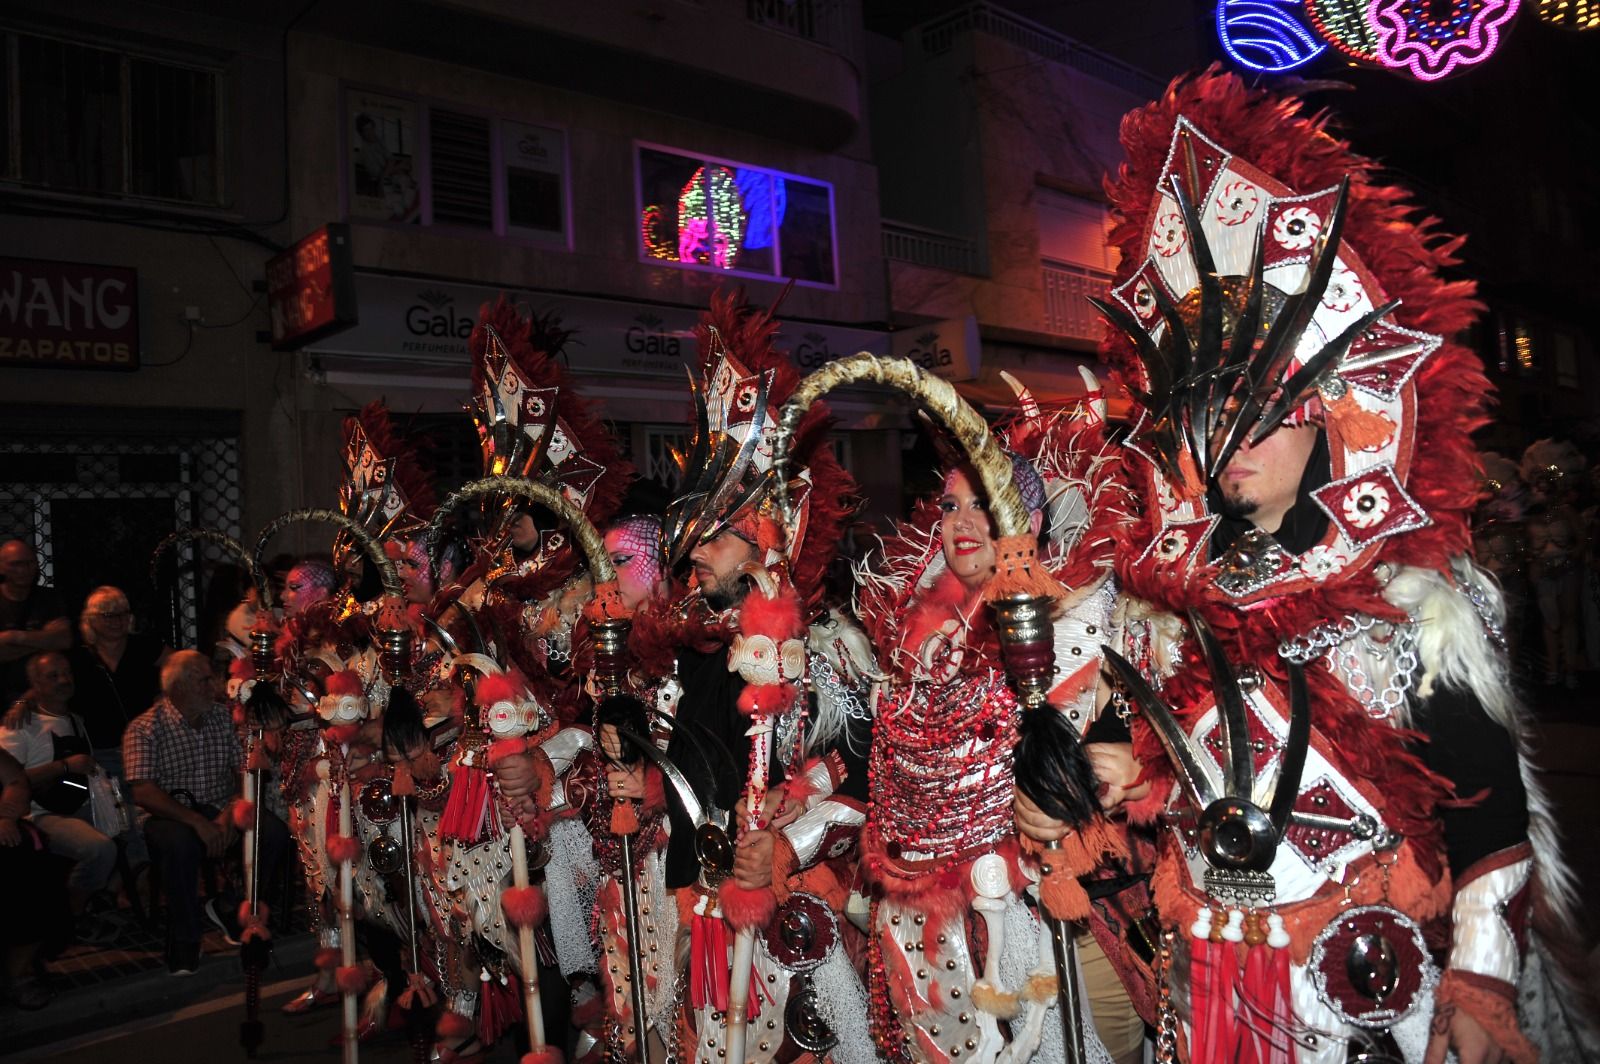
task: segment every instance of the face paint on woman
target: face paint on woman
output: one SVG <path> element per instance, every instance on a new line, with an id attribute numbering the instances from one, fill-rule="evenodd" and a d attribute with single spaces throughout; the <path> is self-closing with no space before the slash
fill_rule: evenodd
<path id="1" fill-rule="evenodd" d="M 660 545 L 660 524 L 654 517 L 631 517 L 624 519 L 607 530 L 604 539 L 605 547 L 617 574 L 619 593 L 628 609 L 635 609 L 655 593 L 663 578 L 663 568 Z"/>

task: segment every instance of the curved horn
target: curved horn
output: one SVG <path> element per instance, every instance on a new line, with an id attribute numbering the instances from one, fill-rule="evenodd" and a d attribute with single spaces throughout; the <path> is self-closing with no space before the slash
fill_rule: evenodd
<path id="1" fill-rule="evenodd" d="M 999 374 L 1006 384 L 1012 389 L 1016 396 L 1022 417 L 1030 422 L 1039 418 L 1041 414 L 1041 409 L 1030 389 L 1007 371 L 1001 370 Z"/>
<path id="2" fill-rule="evenodd" d="M 258 572 L 266 573 L 262 560 L 267 544 L 283 529 L 292 524 L 307 522 L 321 522 L 335 525 L 350 535 L 378 570 L 386 594 L 399 596 L 403 594 L 403 585 L 393 561 L 386 555 L 382 547 L 359 522 L 339 512 L 323 508 L 304 508 L 287 512 L 270 521 L 258 537 L 254 553 L 254 563 Z M 263 606 L 270 608 L 273 604 L 270 597 L 270 582 L 263 578 L 259 584 L 263 593 Z"/>
<path id="3" fill-rule="evenodd" d="M 752 561 L 744 563 L 738 567 L 738 572 L 743 575 L 749 576 L 759 589 L 764 597 L 768 599 L 775 599 L 779 592 L 777 580 L 765 566 L 757 562 Z"/>
<path id="4" fill-rule="evenodd" d="M 1084 398 L 1088 405 L 1090 412 L 1103 422 L 1107 415 L 1107 404 L 1104 391 L 1096 375 L 1086 366 L 1079 364 L 1077 368 L 1085 387 Z"/>
<path id="5" fill-rule="evenodd" d="M 504 476 L 490 476 L 468 483 L 446 498 L 436 511 L 425 532 L 430 542 L 436 542 L 448 518 L 466 502 L 491 494 L 506 494 L 523 496 L 552 511 L 572 532 L 597 584 L 615 581 L 615 571 L 604 545 L 603 536 L 583 512 L 552 487 L 528 478 Z"/>
<path id="6" fill-rule="evenodd" d="M 793 520 L 787 473 L 792 441 L 802 419 L 816 398 L 842 385 L 865 382 L 887 385 L 914 396 L 952 433 L 977 471 L 987 496 L 998 538 L 1029 534 L 1029 512 L 1012 480 L 1011 462 L 993 437 L 985 420 L 943 379 L 929 375 L 907 358 L 880 358 L 864 351 L 827 364 L 802 380 L 780 414 L 773 441 L 774 499 L 786 528 Z"/>
<path id="7" fill-rule="evenodd" d="M 238 559 L 247 574 L 263 596 L 267 593 L 263 587 L 264 575 L 252 557 L 238 540 L 220 531 L 201 528 L 187 528 L 177 530 L 163 538 L 152 551 L 150 562 L 150 576 L 152 584 L 159 586 L 157 566 L 163 554 L 180 543 L 192 540 L 199 540 L 220 547 Z"/>
<path id="8" fill-rule="evenodd" d="M 501 666 L 486 655 L 479 653 L 467 653 L 454 656 L 452 664 L 452 670 L 464 666 L 473 668 L 483 675 L 496 675 L 505 671 Z"/>

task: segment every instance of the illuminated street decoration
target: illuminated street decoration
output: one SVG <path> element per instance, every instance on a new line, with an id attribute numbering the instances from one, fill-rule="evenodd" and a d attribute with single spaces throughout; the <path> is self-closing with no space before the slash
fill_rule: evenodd
<path id="1" fill-rule="evenodd" d="M 670 260 L 677 258 L 677 251 L 667 233 L 665 213 L 661 207 L 653 204 L 644 208 L 641 214 L 641 239 L 646 252 L 652 258 Z"/>
<path id="2" fill-rule="evenodd" d="M 1425 0 L 1372 0 L 1367 16 L 1376 33 L 1377 60 L 1386 67 L 1424 81 L 1437 80 L 1487 59 L 1498 47 L 1505 26 L 1518 10 L 1519 0 L 1453 0 L 1445 10 L 1436 14 L 1436 8 L 1445 6 Z"/>
<path id="3" fill-rule="evenodd" d="M 1326 51 L 1326 46 L 1298 18 L 1299 0 L 1220 0 L 1216 10 L 1217 30 L 1224 49 L 1238 63 L 1250 69 L 1271 73 L 1283 72 L 1301 67 Z"/>
<path id="4" fill-rule="evenodd" d="M 1536 13 L 1541 20 L 1557 27 L 1581 31 L 1600 28 L 1600 0 L 1537 0 Z"/>
<path id="5" fill-rule="evenodd" d="M 742 250 L 746 221 L 743 205 L 733 173 L 724 166 L 708 165 L 698 168 L 680 193 L 678 208 L 678 257 L 681 262 L 715 266 L 724 269 L 733 269 Z"/>
<path id="6" fill-rule="evenodd" d="M 777 230 L 784 220 L 787 204 L 787 187 L 785 179 L 767 171 L 742 166 L 735 171 L 736 184 L 747 216 L 743 246 L 752 251 L 773 246 Z"/>
<path id="7" fill-rule="evenodd" d="M 1366 63 L 1379 64 L 1375 29 L 1368 19 L 1369 0 L 1305 0 L 1306 12 L 1312 26 L 1319 35 L 1348 57 Z"/>

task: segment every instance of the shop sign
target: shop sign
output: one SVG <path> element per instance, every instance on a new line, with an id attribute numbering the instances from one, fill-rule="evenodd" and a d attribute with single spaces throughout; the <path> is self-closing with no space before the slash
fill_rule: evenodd
<path id="1" fill-rule="evenodd" d="M 502 292 L 535 313 L 557 313 L 563 327 L 576 332 L 567 350 L 568 363 L 575 372 L 684 379 L 684 365 L 692 365 L 697 355 L 694 332 L 700 314 L 696 309 L 361 273 L 354 278 L 361 319 L 357 326 L 307 346 L 310 351 L 401 363 L 466 366 L 469 356 L 468 342 L 482 304 L 495 301 Z M 880 331 L 798 322 L 780 322 L 779 347 L 789 349 L 803 372 L 860 349 L 887 354 L 888 336 Z"/>
<path id="2" fill-rule="evenodd" d="M 30 259 L 0 258 L 0 364 L 38 367 L 135 371 L 140 365 L 137 270 L 126 267 Z"/>

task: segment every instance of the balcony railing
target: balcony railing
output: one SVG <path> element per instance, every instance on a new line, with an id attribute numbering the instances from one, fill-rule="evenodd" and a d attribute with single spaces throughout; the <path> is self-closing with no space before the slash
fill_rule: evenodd
<path id="1" fill-rule="evenodd" d="M 973 240 L 909 224 L 885 220 L 882 227 L 883 253 L 886 258 L 928 267 L 975 275 L 982 272 L 978 247 Z"/>
<path id="2" fill-rule="evenodd" d="M 990 4 L 978 1 L 929 22 L 920 27 L 921 47 L 928 53 L 938 55 L 949 50 L 957 36 L 967 32 L 982 31 L 1047 59 L 1072 67 L 1100 80 L 1124 89 L 1142 98 L 1159 97 L 1164 85 L 1149 74 L 1118 59 L 1089 47 L 1057 31 Z"/>
<path id="3" fill-rule="evenodd" d="M 1088 301 L 1088 297 L 1107 299 L 1111 276 L 1101 271 L 1065 264 L 1046 261 L 1042 266 L 1044 301 L 1045 331 L 1054 335 L 1097 341 L 1101 335 L 1101 317 Z"/>
<path id="4" fill-rule="evenodd" d="M 747 0 L 747 18 L 754 23 L 824 45 L 836 47 L 840 44 L 844 25 L 841 10 L 842 0 Z"/>

